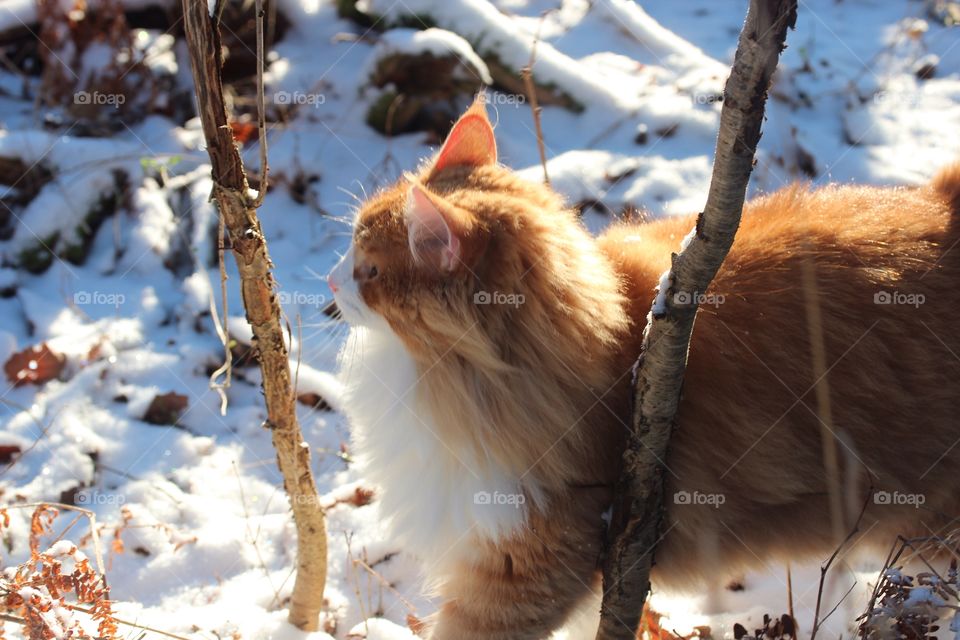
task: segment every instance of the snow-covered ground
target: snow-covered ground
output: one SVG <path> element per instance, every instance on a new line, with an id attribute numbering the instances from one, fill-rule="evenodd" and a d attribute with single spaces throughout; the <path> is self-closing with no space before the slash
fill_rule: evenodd
<path id="1" fill-rule="evenodd" d="M 257 368 L 236 368 L 225 416 L 208 379 L 224 357 L 208 308 L 220 301 L 209 171 L 197 120 L 180 123 L 157 116 L 122 124 L 112 137 L 78 137 L 69 125 L 51 127 L 33 101 L 39 79 L 23 78 L 0 66 L 0 156 L 44 165 L 54 176 L 26 206 L 11 209 L 13 235 L 0 241 L 0 361 L 43 341 L 67 359 L 59 378 L 44 384 L 0 387 L 0 445 L 16 445 L 23 453 L 0 467 L 0 503 L 72 500 L 96 512 L 108 539 L 118 530 L 124 552 L 105 550 L 117 617 L 191 638 L 304 638 L 285 623 L 284 601 L 292 588 L 295 534 L 264 420 Z M 534 77 L 562 91 L 583 108 L 544 107 L 543 126 L 551 183 L 574 203 L 599 202 L 583 214 L 591 230 L 603 229 L 627 204 L 662 216 L 698 210 L 704 201 L 719 116 L 719 95 L 747 2 L 578 0 L 370 0 L 365 6 L 393 24 L 428 15 L 434 32 L 393 29 L 384 38 L 338 17 L 333 0 L 280 0 L 279 8 L 291 21 L 269 64 L 268 99 L 297 107 L 292 118 L 269 129 L 272 188 L 260 213 L 291 325 L 299 393 L 315 392 L 330 408 L 300 407 L 300 419 L 327 510 L 330 546 L 326 625 L 332 637 L 406 638 L 406 615 L 427 616 L 437 604 L 420 595 L 416 564 L 379 523 L 376 504 L 350 499 L 366 482 L 350 463 L 349 427 L 337 410 L 336 355 L 346 331 L 321 312 L 331 298 L 323 277 L 349 243 L 349 221 L 356 199 L 393 180 L 432 150 L 424 132 L 386 138 L 366 124 L 366 112 L 381 93 L 368 79 L 379 58 L 396 51 L 452 52 L 481 79 L 490 53 L 514 68 L 527 63 L 535 33 L 540 33 Z M 960 155 L 960 31 L 930 20 L 920 0 L 804 0 L 772 93 L 752 192 L 770 191 L 795 179 L 914 185 Z M 734 621 L 755 629 L 765 612 L 777 616 L 787 610 L 786 569 L 773 566 L 745 577 L 745 590 L 692 595 L 655 593 L 652 605 L 667 616 L 662 625 L 683 634 L 708 624 L 716 637 L 731 637 Z M 513 95 L 492 93 L 502 161 L 536 180 L 541 172 L 530 107 Z M 82 265 L 57 258 L 39 274 L 23 268 L 24 255 L 68 250 L 85 215 L 116 188 L 116 171 L 126 173 L 128 194 L 100 226 Z M 829 583 L 826 611 L 857 581 L 853 592 L 821 632 L 822 637 L 849 636 L 879 567 L 868 563 L 840 569 Z M 819 568 L 793 567 L 794 609 L 805 634 L 812 626 Z M 8 566 L 26 558 L 30 509 L 12 509 L 3 561 Z M 143 420 L 155 397 L 170 392 L 186 396 L 187 406 L 174 427 Z M 227 259 L 229 323 L 235 339 L 248 340 L 233 262 Z M 35 20 L 34 4 L 17 0 L 0 3 L 0 29 Z M 182 46 L 155 56 L 187 88 L 191 77 Z M 256 144 L 243 148 L 248 167 L 258 165 Z M 24 186 L 0 184 L 0 199 Z M 933 64 L 933 77 L 920 80 L 917 70 Z M 79 541 L 81 524 L 67 536 Z"/>

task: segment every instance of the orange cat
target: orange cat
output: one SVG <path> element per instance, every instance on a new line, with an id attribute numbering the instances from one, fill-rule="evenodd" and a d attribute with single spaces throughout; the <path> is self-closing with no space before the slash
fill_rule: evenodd
<path id="1" fill-rule="evenodd" d="M 660 275 L 696 219 L 687 217 L 615 227 L 595 240 L 549 187 L 525 182 L 498 164 L 492 127 L 479 99 L 456 124 L 442 149 L 425 167 L 372 197 L 359 210 L 351 250 L 329 276 L 340 310 L 354 328 L 341 357 L 347 407 L 364 471 L 381 488 L 380 508 L 398 540 L 420 557 L 443 602 L 429 633 L 434 640 L 537 640 L 548 637 L 595 588 L 604 523 L 629 421 L 630 371 Z M 793 558 L 828 553 L 835 543 L 829 512 L 800 267 L 807 258 L 815 262 L 826 344 L 829 386 L 845 491 L 859 498 L 875 491 L 861 529 L 887 545 L 895 533 L 938 531 L 960 512 L 957 465 L 960 460 L 960 342 L 954 317 L 960 306 L 960 228 L 960 166 L 945 171 L 930 186 L 914 189 L 832 187 L 812 192 L 794 186 L 748 204 L 733 250 L 706 296 L 694 332 L 683 399 L 667 462 L 668 506 L 653 580 L 660 585 L 685 587 L 779 555 Z"/>

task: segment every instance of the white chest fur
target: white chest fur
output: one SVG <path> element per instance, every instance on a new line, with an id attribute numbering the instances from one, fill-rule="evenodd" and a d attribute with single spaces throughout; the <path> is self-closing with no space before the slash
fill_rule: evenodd
<path id="1" fill-rule="evenodd" d="M 357 327 L 353 329 L 341 355 L 341 374 L 345 387 L 345 405 L 353 433 L 357 457 L 367 478 L 379 487 L 378 498 L 382 516 L 388 521 L 395 539 L 429 563 L 439 565 L 445 557 L 461 557 L 477 536 L 496 538 L 524 524 L 526 512 L 523 495 L 519 494 L 520 479 L 473 452 L 452 449 L 442 440 L 440 431 L 418 398 L 416 365 L 392 331 Z"/>

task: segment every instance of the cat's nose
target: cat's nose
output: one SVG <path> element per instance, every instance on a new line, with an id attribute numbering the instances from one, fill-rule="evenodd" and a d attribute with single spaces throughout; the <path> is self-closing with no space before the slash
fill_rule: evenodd
<path id="1" fill-rule="evenodd" d="M 327 276 L 327 280 L 328 286 L 333 293 L 336 294 L 338 290 L 338 288 L 334 281 L 332 274 Z"/>

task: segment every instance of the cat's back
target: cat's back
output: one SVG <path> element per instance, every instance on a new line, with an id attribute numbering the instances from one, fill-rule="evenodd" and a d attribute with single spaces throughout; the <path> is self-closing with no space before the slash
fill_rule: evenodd
<path id="1" fill-rule="evenodd" d="M 771 296 L 800 301 L 800 264 L 811 258 L 827 292 L 840 293 L 864 290 L 880 292 L 911 282 L 917 293 L 936 293 L 933 308 L 947 310 L 950 296 L 960 296 L 955 285 L 960 274 L 960 247 L 953 251 L 960 234 L 960 162 L 941 171 L 930 184 L 915 188 L 884 188 L 861 186 L 833 186 L 812 190 L 802 185 L 793 185 L 746 203 L 736 240 L 707 294 L 701 314 L 721 317 L 751 308 L 761 317 L 772 311 L 761 307 Z M 696 223 L 696 215 L 671 217 L 647 223 L 614 225 L 597 240 L 625 283 L 633 322 L 643 327 L 660 277 L 670 267 L 670 258 Z M 871 293 L 868 304 L 875 304 Z M 859 301 L 848 299 L 855 307 Z"/>
<path id="2" fill-rule="evenodd" d="M 740 536 L 723 549 L 734 562 L 746 545 L 761 554 L 819 552 L 830 539 L 821 443 L 822 419 L 813 387 L 824 379 L 831 403 L 831 425 L 840 461 L 857 496 L 870 489 L 894 495 L 924 495 L 926 509 L 949 514 L 960 508 L 953 490 L 955 469 L 960 462 L 960 422 L 960 338 L 955 317 L 960 304 L 960 164 L 942 171 L 930 184 L 919 188 L 829 187 L 812 191 L 796 185 L 748 203 L 734 245 L 708 292 L 673 292 L 703 296 L 693 335 L 676 431 L 671 441 L 669 491 L 725 496 L 723 511 L 668 508 L 672 524 L 682 523 L 662 550 L 663 561 L 682 576 L 687 569 L 682 551 L 719 517 Z M 625 358 L 636 358 L 639 337 L 659 278 L 696 218 L 691 217 L 613 229 L 599 240 L 628 284 L 635 341 Z M 811 344 L 810 302 L 819 310 L 826 370 L 815 370 Z M 798 534 L 769 536 L 750 525 L 767 518 L 771 527 Z M 892 529 L 904 526 L 889 510 L 877 516 Z M 776 521 L 778 509 L 788 509 L 792 523 Z"/>

